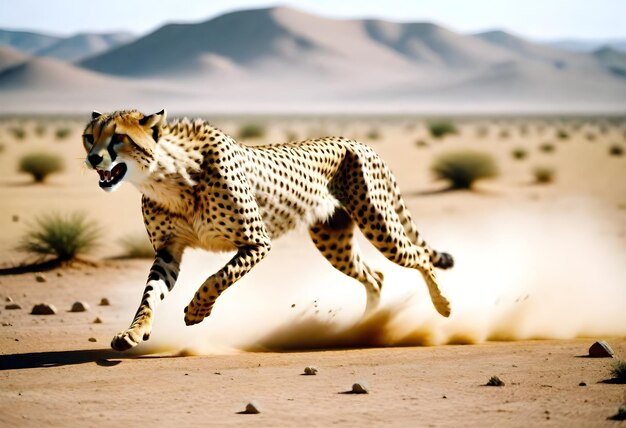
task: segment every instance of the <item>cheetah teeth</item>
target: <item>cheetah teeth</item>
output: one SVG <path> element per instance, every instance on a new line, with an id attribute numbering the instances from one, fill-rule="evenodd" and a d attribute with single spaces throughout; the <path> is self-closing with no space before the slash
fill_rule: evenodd
<path id="1" fill-rule="evenodd" d="M 111 170 L 105 170 L 95 169 L 99 175 L 100 179 L 99 183 L 100 187 L 104 188 L 111 187 L 116 184 L 119 183 L 124 176 L 127 170 L 127 166 L 123 163 L 119 163 L 114 166 Z"/>

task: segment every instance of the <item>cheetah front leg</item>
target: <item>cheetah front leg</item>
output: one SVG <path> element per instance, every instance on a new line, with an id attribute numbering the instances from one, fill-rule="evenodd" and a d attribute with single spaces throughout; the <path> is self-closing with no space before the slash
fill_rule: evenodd
<path id="1" fill-rule="evenodd" d="M 116 350 L 120 351 L 124 351 L 136 346 L 140 342 L 149 338 L 151 331 L 154 313 L 157 305 L 171 291 L 175 284 L 179 272 L 180 260 L 182 255 L 182 251 L 176 251 L 172 248 L 165 248 L 157 251 L 150 272 L 140 305 L 130 326 L 128 329 L 117 334 L 111 341 L 111 347 Z"/>
<path id="2" fill-rule="evenodd" d="M 256 264 L 264 258 L 270 249 L 269 238 L 265 243 L 250 245 L 239 248 L 235 256 L 221 269 L 206 280 L 198 290 L 188 306 L 184 309 L 185 315 L 184 319 L 187 326 L 201 323 L 205 317 L 209 316 L 215 302 L 221 293 L 252 269 Z"/>

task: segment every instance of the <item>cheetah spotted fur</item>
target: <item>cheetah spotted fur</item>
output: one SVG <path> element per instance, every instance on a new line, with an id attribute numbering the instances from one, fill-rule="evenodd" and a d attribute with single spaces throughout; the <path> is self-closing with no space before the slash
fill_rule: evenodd
<path id="1" fill-rule="evenodd" d="M 384 161 L 368 146 L 340 137 L 323 138 L 285 144 L 251 147 L 239 144 L 223 132 L 200 120 L 190 121 L 185 119 L 167 123 L 165 110 L 148 116 L 136 111 L 119 111 L 108 114 L 94 112 L 83 133 L 83 143 L 87 154 L 86 165 L 99 173 L 101 189 L 112 191 L 124 182 L 132 182 L 142 194 L 143 218 L 155 255 L 141 302 L 130 327 L 113 338 L 111 345 L 115 350 L 127 350 L 150 337 L 155 308 L 175 286 L 184 249 L 194 247 L 215 251 L 231 251 L 235 254 L 226 265 L 204 281 L 185 310 L 184 320 L 187 325 L 197 324 L 209 315 L 219 295 L 248 272 L 269 253 L 272 240 L 300 225 L 305 225 L 317 249 L 335 268 L 363 284 L 367 292 L 366 314 L 376 308 L 383 282 L 382 273 L 372 269 L 362 258 L 354 236 L 356 227 L 388 259 L 401 266 L 417 269 L 423 276 L 435 308 L 443 316 L 450 316 L 450 305 L 439 289 L 433 268 L 450 268 L 454 261 L 449 254 L 435 251 L 427 245 L 418 233 L 402 198 L 394 177 Z"/>

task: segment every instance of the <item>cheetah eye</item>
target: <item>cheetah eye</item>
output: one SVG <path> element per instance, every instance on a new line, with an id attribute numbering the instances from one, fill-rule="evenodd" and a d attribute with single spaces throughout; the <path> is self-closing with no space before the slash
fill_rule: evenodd
<path id="1" fill-rule="evenodd" d="M 92 147 L 94 142 L 93 135 L 89 134 L 85 134 L 87 135 L 83 135 L 83 144 L 86 150 L 88 150 Z"/>
<path id="2" fill-rule="evenodd" d="M 114 134 L 111 139 L 112 144 L 123 144 L 127 143 L 131 141 L 129 137 L 127 135 L 123 134 Z"/>

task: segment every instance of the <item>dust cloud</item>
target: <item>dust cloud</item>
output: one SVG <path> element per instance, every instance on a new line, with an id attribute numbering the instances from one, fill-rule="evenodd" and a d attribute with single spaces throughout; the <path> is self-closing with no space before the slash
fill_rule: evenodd
<path id="1" fill-rule="evenodd" d="M 454 254 L 456 267 L 438 274 L 442 290 L 452 303 L 452 315 L 447 320 L 436 313 L 429 298 L 425 284 L 417 272 L 397 266 L 387 261 L 360 236 L 359 242 L 367 260 L 386 275 L 379 310 L 364 319 L 365 291 L 360 284 L 336 271 L 317 253 L 305 232 L 296 232 L 276 242 L 270 255 L 248 275 L 221 296 L 210 318 L 197 326 L 185 327 L 183 320 L 183 310 L 203 280 L 227 261 L 231 255 L 191 251 L 186 253 L 177 287 L 158 310 L 151 340 L 139 346 L 137 352 L 223 353 L 245 351 L 276 351 L 300 349 L 481 343 L 488 340 L 562 339 L 586 336 L 626 336 L 626 249 L 609 218 L 591 209 L 566 208 L 509 210 L 435 221 L 419 226 L 433 245 Z"/>

